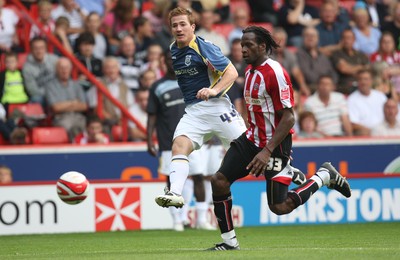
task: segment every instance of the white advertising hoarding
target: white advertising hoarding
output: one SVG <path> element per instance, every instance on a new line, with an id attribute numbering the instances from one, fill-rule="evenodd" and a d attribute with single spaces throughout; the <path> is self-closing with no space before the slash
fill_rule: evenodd
<path id="1" fill-rule="evenodd" d="M 85 232 L 145 229 L 164 229 L 172 227 L 172 220 L 168 210 L 157 206 L 154 201 L 154 197 L 162 191 L 165 184 L 153 182 L 147 183 L 124 183 L 105 183 L 91 184 L 88 198 L 79 205 L 70 205 L 63 202 L 57 197 L 56 184 L 3 186 L 0 187 L 0 235 L 75 232 Z"/>

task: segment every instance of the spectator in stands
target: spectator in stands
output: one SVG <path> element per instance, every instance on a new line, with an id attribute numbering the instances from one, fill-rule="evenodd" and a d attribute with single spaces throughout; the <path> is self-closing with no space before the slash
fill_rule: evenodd
<path id="1" fill-rule="evenodd" d="M 95 40 L 95 45 L 93 50 L 93 54 L 96 58 L 101 59 L 102 59 L 107 56 L 110 52 L 110 48 L 107 37 L 101 32 L 100 33 L 101 21 L 101 17 L 98 13 L 92 12 L 86 17 L 85 24 L 85 31 L 90 33 L 94 36 Z"/>
<path id="2" fill-rule="evenodd" d="M 324 3 L 328 2 L 332 3 L 335 8 L 336 12 L 336 19 L 339 23 L 344 24 L 350 25 L 350 15 L 347 9 L 341 6 L 340 3 L 342 1 L 336 0 L 323 0 Z"/>
<path id="3" fill-rule="evenodd" d="M 201 5 L 204 11 L 205 10 L 209 10 L 213 12 L 213 19 L 214 23 L 222 23 L 227 22 L 230 17 L 231 12 L 230 7 L 230 0 L 200 0 Z"/>
<path id="4" fill-rule="evenodd" d="M 65 50 L 69 53 L 73 53 L 73 50 L 71 42 L 69 37 L 68 36 L 68 32 L 70 27 L 70 23 L 68 19 L 63 16 L 61 16 L 56 19 L 55 24 L 54 35 L 62 45 Z M 54 54 L 56 54 L 59 56 L 63 56 L 63 54 L 61 50 L 57 48 L 54 48 Z"/>
<path id="5" fill-rule="evenodd" d="M 109 136 L 103 132 L 103 127 L 101 119 L 98 116 L 92 115 L 87 118 L 87 122 L 85 131 L 77 135 L 74 140 L 74 143 L 82 145 L 89 144 L 106 144 L 110 143 Z"/>
<path id="6" fill-rule="evenodd" d="M 309 111 L 303 111 L 299 116 L 299 124 L 300 130 L 296 136 L 298 138 L 322 138 L 325 136 L 317 130 L 318 123 L 314 113 L 313 113 Z"/>
<path id="7" fill-rule="evenodd" d="M 318 132 L 322 133 L 325 136 L 333 137 L 352 136 L 352 128 L 348 114 L 346 97 L 341 93 L 334 91 L 335 87 L 331 76 L 321 76 L 318 80 L 317 91 L 305 101 L 304 108 L 307 111 L 311 111 L 315 115 L 318 125 Z"/>
<path id="8" fill-rule="evenodd" d="M 163 77 L 164 73 L 161 61 L 162 57 L 162 53 L 163 53 L 161 45 L 157 43 L 153 43 L 148 47 L 146 60 L 148 61 L 142 65 L 140 69 L 141 73 L 147 70 L 153 70 L 156 74 L 156 76 L 157 80 Z"/>
<path id="9" fill-rule="evenodd" d="M 8 52 L 5 55 L 5 70 L 0 73 L 0 100 L 7 110 L 8 104 L 16 104 L 27 103 L 29 100 L 29 98 L 25 88 L 23 77 L 21 72 L 18 68 L 18 58 L 16 53 Z"/>
<path id="10" fill-rule="evenodd" d="M 102 28 L 109 42 L 111 50 L 111 54 L 116 54 L 118 49 L 120 45 L 120 42 L 125 36 L 134 34 L 134 29 L 133 25 L 134 17 L 134 10 L 135 8 L 134 1 L 130 0 L 117 0 L 116 4 L 112 10 L 104 16 L 103 21 Z"/>
<path id="11" fill-rule="evenodd" d="M 97 77 L 101 77 L 103 73 L 102 68 L 102 61 L 94 56 L 93 53 L 95 42 L 93 35 L 89 32 L 84 32 L 79 35 L 76 41 L 78 51 L 75 56 L 93 75 Z M 92 84 L 82 72 L 79 76 L 79 81 L 81 85 L 85 91 L 92 87 Z"/>
<path id="12" fill-rule="evenodd" d="M 382 122 L 372 129 L 372 136 L 378 136 L 383 137 L 396 136 L 400 137 L 400 123 L 398 119 L 397 118 L 399 111 L 399 107 L 398 102 L 392 99 L 389 99 L 385 102 L 383 110 L 384 114 L 384 121 Z"/>
<path id="13" fill-rule="evenodd" d="M 318 46 L 319 38 L 318 31 L 313 27 L 306 27 L 303 32 L 303 46 L 297 50 L 297 58 L 299 65 L 300 69 L 304 75 L 306 83 L 309 88 L 312 94 L 316 89 L 319 77 L 323 75 L 329 75 L 333 77 L 335 85 L 338 79 L 337 74 L 330 61 L 328 57 L 318 50 Z"/>
<path id="14" fill-rule="evenodd" d="M 198 26 L 200 19 L 200 15 L 203 10 L 202 2 L 198 0 L 177 0 L 172 4 L 171 8 L 170 6 L 171 10 L 174 8 L 179 7 L 190 10 L 192 12 L 193 18 L 194 16 L 196 26 Z"/>
<path id="15" fill-rule="evenodd" d="M 278 24 L 285 29 L 288 34 L 288 45 L 293 46 L 300 47 L 302 43 L 302 32 L 305 27 L 317 25 L 320 21 L 318 11 L 315 7 L 306 4 L 304 0 L 287 0 L 281 8 L 278 15 L 279 19 Z"/>
<path id="16" fill-rule="evenodd" d="M 140 16 L 135 19 L 134 24 L 135 36 L 134 34 L 135 50 L 135 55 L 138 60 L 144 60 L 147 55 L 147 51 L 148 47 L 152 44 L 154 36 L 154 35 L 150 22 L 146 17 Z"/>
<path id="17" fill-rule="evenodd" d="M 233 19 L 234 29 L 229 33 L 228 37 L 229 45 L 231 46 L 234 39 L 239 39 L 242 37 L 243 33 L 242 31 L 249 25 L 250 18 L 249 14 L 246 10 L 241 8 L 238 8 L 234 10 L 233 15 Z"/>
<path id="18" fill-rule="evenodd" d="M 52 18 L 51 16 L 51 12 L 53 8 L 53 6 L 51 2 L 47 0 L 40 0 L 38 3 L 38 16 L 37 21 L 42 27 L 44 31 L 50 34 L 54 33 L 55 27 L 55 22 Z M 46 34 L 39 29 L 35 24 L 33 24 L 30 31 L 30 39 L 31 39 L 35 37 L 46 37 Z"/>
<path id="19" fill-rule="evenodd" d="M 389 6 L 386 2 L 390 3 L 393 0 L 384 0 L 380 1 L 374 0 L 365 0 L 366 6 L 366 7 L 368 11 L 372 26 L 379 28 L 379 27 L 389 19 L 390 15 L 389 10 Z"/>
<path id="20" fill-rule="evenodd" d="M 400 94 L 400 51 L 396 50 L 395 43 L 393 36 L 390 32 L 383 32 L 379 44 L 379 48 L 377 52 L 373 54 L 370 58 L 372 64 L 385 62 L 388 65 L 383 69 L 382 74 L 383 80 L 389 80 L 392 86 L 399 96 Z M 388 98 L 396 98 L 392 96 L 388 96 Z M 390 91 L 384 91 L 390 94 Z"/>
<path id="21" fill-rule="evenodd" d="M 222 52 L 225 56 L 229 54 L 229 46 L 227 41 L 225 37 L 221 34 L 213 30 L 214 23 L 213 18 L 213 12 L 209 10 L 203 10 L 200 15 L 200 28 L 197 32 L 196 35 L 208 40 L 209 41 L 213 43 L 220 48 Z"/>
<path id="22" fill-rule="evenodd" d="M 356 76 L 359 71 L 371 68 L 370 67 L 370 64 L 367 56 L 364 54 L 354 49 L 353 46 L 355 42 L 355 37 L 354 32 L 350 29 L 343 30 L 341 42 L 342 47 L 338 50 L 333 53 L 331 58 L 334 66 L 338 72 L 339 76 L 339 80 L 337 86 L 337 91 L 347 95 L 353 92 L 357 87 L 357 80 Z"/>
<path id="23" fill-rule="evenodd" d="M 399 101 L 399 93 L 397 93 L 392 81 L 391 81 L 389 77 L 386 76 L 386 70 L 390 69 L 388 63 L 384 62 L 376 62 L 372 64 L 373 80 L 373 88 L 385 94 L 387 98 L 390 98 Z"/>
<path id="24" fill-rule="evenodd" d="M 25 82 L 25 86 L 30 97 L 30 101 L 34 103 L 40 103 L 44 108 L 46 107 L 45 98 L 45 90 L 44 85 L 55 77 L 55 69 L 58 58 L 55 54 L 47 53 L 47 47 L 45 38 L 35 37 L 30 42 L 30 48 L 31 52 L 28 56 L 26 61 L 23 67 L 22 71 Z"/>
<path id="25" fill-rule="evenodd" d="M 85 19 L 88 13 L 85 9 L 81 8 L 74 0 L 60 0 L 59 4 L 56 8 L 51 11 L 51 15 L 54 20 L 56 20 L 60 17 L 65 17 L 68 19 L 70 26 L 67 31 L 69 39 L 73 44 L 79 33 L 83 32 L 84 24 Z"/>
<path id="26" fill-rule="evenodd" d="M 16 28 L 19 21 L 19 18 L 16 13 L 12 10 L 8 8 L 4 7 L 5 0 L 0 0 L 0 53 L 8 52 L 12 50 L 15 51 L 20 51 L 19 43 L 19 39 L 18 37 Z"/>
<path id="27" fill-rule="evenodd" d="M 139 89 L 139 90 L 135 92 L 135 103 L 129 109 L 129 111 L 135 119 L 137 119 L 141 125 L 145 128 L 147 124 L 148 115 L 147 112 L 147 107 L 149 95 L 149 89 Z M 130 134 L 133 141 L 146 141 L 147 137 L 146 132 L 141 131 L 134 122 L 130 121 L 129 124 Z"/>
<path id="28" fill-rule="evenodd" d="M 139 77 L 141 72 L 140 68 L 142 64 L 142 62 L 136 60 L 136 49 L 134 40 L 132 36 L 128 35 L 122 38 L 120 45 L 119 51 L 119 55 L 117 56 L 120 66 L 120 70 L 122 79 L 129 88 L 130 90 L 134 91 L 139 88 Z"/>
<path id="29" fill-rule="evenodd" d="M 171 5 L 171 1 L 167 0 L 151 0 L 152 4 L 153 2 L 153 7 L 149 10 L 144 11 L 142 15 L 149 20 L 150 23 L 154 34 L 161 32 L 163 30 L 163 26 L 168 26 L 168 22 L 166 25 L 164 17 L 168 11 Z"/>
<path id="30" fill-rule="evenodd" d="M 381 26 L 381 30 L 382 32 L 386 32 L 386 31 L 390 32 L 395 40 L 395 45 L 398 51 L 399 49 L 400 51 L 400 1 L 396 0 L 392 1 L 390 11 L 391 17 L 391 21 L 385 23 Z"/>
<path id="31" fill-rule="evenodd" d="M 294 88 L 300 91 L 301 94 L 305 96 L 309 96 L 311 92 L 309 88 L 306 83 L 304 76 L 300 68 L 298 63 L 296 54 L 292 51 L 288 50 L 286 47 L 287 38 L 287 34 L 285 30 L 280 27 L 276 27 L 273 32 L 273 36 L 275 40 L 280 46 L 280 48 L 274 49 L 273 53 L 272 53 L 271 57 L 280 63 L 287 71 L 292 79 L 292 83 L 294 83 Z"/>
<path id="32" fill-rule="evenodd" d="M 321 21 L 316 27 L 319 34 L 319 43 L 320 51 L 326 55 L 331 57 L 332 52 L 340 48 L 340 44 L 341 35 L 344 30 L 349 27 L 348 21 L 342 21 L 338 19 L 338 8 L 333 2 L 329 1 L 324 1 L 320 9 L 320 17 Z"/>
<path id="33" fill-rule="evenodd" d="M 360 70 L 357 74 L 357 90 L 348 96 L 348 107 L 349 115 L 353 130 L 353 134 L 359 136 L 368 136 L 371 134 L 371 130 L 384 120 L 383 108 L 385 101 L 386 103 L 387 97 L 383 93 L 372 88 L 372 74 L 370 70 Z"/>
<path id="34" fill-rule="evenodd" d="M 373 27 L 370 22 L 370 18 L 367 10 L 362 8 L 353 11 L 353 18 L 356 25 L 352 28 L 355 35 L 354 49 L 363 53 L 369 56 L 378 50 L 379 44 L 379 40 L 381 36 L 381 31 L 377 28 Z"/>
<path id="35" fill-rule="evenodd" d="M 169 8 L 167 12 L 166 11 L 163 18 L 164 20 L 164 22 L 160 32 L 156 33 L 154 37 L 154 42 L 156 42 L 161 45 L 162 48 L 164 53 L 170 50 L 169 48 L 174 39 L 170 29 L 168 15 Z"/>
<path id="36" fill-rule="evenodd" d="M 294 106 L 293 112 L 294 112 L 295 123 L 293 127 L 293 128 L 296 134 L 297 133 L 300 131 L 299 122 L 299 116 L 304 110 L 304 101 L 298 90 L 293 90 Z"/>
<path id="37" fill-rule="evenodd" d="M 97 13 L 101 16 L 104 16 L 105 12 L 105 8 L 107 4 L 110 0 L 79 0 L 75 0 L 78 6 L 83 9 L 90 13 L 92 12 L 96 12 Z"/>
<path id="38" fill-rule="evenodd" d="M 13 174 L 11 168 L 5 165 L 0 165 L 0 184 L 9 184 L 13 182 Z"/>
<path id="39" fill-rule="evenodd" d="M 129 109 L 134 103 L 134 97 L 132 92 L 122 78 L 120 74 L 120 64 L 116 57 L 108 56 L 103 61 L 103 76 L 101 80 L 102 84 L 107 88 L 110 94 L 122 104 L 125 108 Z M 121 118 L 121 113 L 120 109 L 113 104 L 109 99 L 103 96 L 103 109 L 102 113 L 104 117 L 103 125 L 104 125 L 106 134 L 111 133 L 111 129 L 113 125 L 119 125 Z M 88 92 L 89 106 L 93 108 L 97 107 L 97 89 L 93 88 Z"/>
<path id="40" fill-rule="evenodd" d="M 61 57 L 56 64 L 56 78 L 50 81 L 45 84 L 46 90 L 46 99 L 51 109 L 54 114 L 53 125 L 63 127 L 67 130 L 70 140 L 74 140 L 75 136 L 83 131 L 86 125 L 86 118 L 84 114 L 87 110 L 88 107 L 86 102 L 84 90 L 77 81 L 72 80 L 71 76 L 72 68 L 72 64 L 67 58 Z"/>
<path id="41" fill-rule="evenodd" d="M 260 23 L 264 23 L 266 22 L 271 23 L 275 26 L 277 26 L 278 22 L 276 10 L 274 7 L 274 1 L 271 0 L 267 1 L 251 0 L 247 0 L 248 4 L 250 8 L 253 19 L 253 22 Z"/>
<path id="42" fill-rule="evenodd" d="M 152 85 L 157 79 L 156 72 L 155 74 L 154 70 L 149 69 L 141 73 L 139 77 L 139 85 L 140 85 L 139 89 L 150 89 L 150 88 Z"/>
<path id="43" fill-rule="evenodd" d="M 23 116 L 21 112 L 16 110 L 10 115 L 6 118 L 6 110 L 2 104 L 0 102 L 0 134 L 2 135 L 3 139 L 11 144 L 25 144 L 26 142 L 26 137 L 28 134 L 27 128 L 23 127 L 19 127 L 18 125 L 19 121 L 23 118 Z"/>

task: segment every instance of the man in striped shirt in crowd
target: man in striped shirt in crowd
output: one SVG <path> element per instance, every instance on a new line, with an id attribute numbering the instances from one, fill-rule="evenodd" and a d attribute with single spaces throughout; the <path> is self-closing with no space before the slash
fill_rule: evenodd
<path id="1" fill-rule="evenodd" d="M 242 52 L 244 60 L 250 66 L 246 68 L 244 94 L 248 116 L 248 122 L 249 126 L 246 132 L 232 142 L 230 147 L 226 154 L 219 170 L 212 178 L 214 210 L 220 229 L 223 242 L 216 245 L 209 250 L 239 250 L 239 244 L 234 230 L 231 212 L 232 206 L 232 199 L 230 187 L 233 182 L 250 174 L 256 176 L 264 175 L 266 180 L 268 203 L 270 210 L 278 215 L 287 214 L 306 202 L 317 190 L 323 186 L 336 190 L 346 197 L 351 197 L 350 186 L 346 179 L 328 162 L 323 163 L 317 172 L 303 184 L 289 191 L 288 187 L 292 180 L 293 173 L 290 164 L 290 157 L 292 146 L 292 128 L 295 122 L 293 110 L 294 102 L 292 84 L 287 72 L 279 63 L 269 58 L 271 50 L 280 47 L 271 36 L 270 32 L 261 27 L 251 26 L 243 30 L 242 43 Z"/>

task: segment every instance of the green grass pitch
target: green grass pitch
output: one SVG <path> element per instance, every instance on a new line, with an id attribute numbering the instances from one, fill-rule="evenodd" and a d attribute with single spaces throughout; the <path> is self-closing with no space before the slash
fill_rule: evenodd
<path id="1" fill-rule="evenodd" d="M 338 259 L 342 260 L 353 259 L 400 259 L 400 222 L 392 222 L 390 223 L 376 223 L 354 224 L 273 226 L 237 228 L 236 233 L 239 239 L 241 251 L 208 252 L 203 250 L 220 241 L 219 231 L 211 231 L 187 230 L 183 232 L 177 232 L 165 230 L 89 233 L 37 235 L 0 236 L 0 259 L 109 259 L 159 259 L 163 260 L 172 259 L 272 259 Z"/>

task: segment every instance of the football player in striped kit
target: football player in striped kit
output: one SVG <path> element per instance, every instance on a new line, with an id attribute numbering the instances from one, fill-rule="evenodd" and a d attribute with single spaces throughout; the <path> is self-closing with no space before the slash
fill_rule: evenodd
<path id="1" fill-rule="evenodd" d="M 336 190 L 346 197 L 351 197 L 350 186 L 346 179 L 328 162 L 323 163 L 316 173 L 302 184 L 291 190 L 288 189 L 293 176 L 290 164 L 290 157 L 292 146 L 292 128 L 295 122 L 293 110 L 294 101 L 292 85 L 288 74 L 280 64 L 268 57 L 272 50 L 279 47 L 272 37 L 269 31 L 261 27 L 255 26 L 250 26 L 244 30 L 241 43 L 243 58 L 248 65 L 245 75 L 244 97 L 248 114 L 248 120 L 249 126 L 246 132 L 232 142 L 230 147 L 226 154 L 219 170 L 212 178 L 214 210 L 220 229 L 223 242 L 216 245 L 208 250 L 236 250 L 240 248 L 235 232 L 231 216 L 232 200 L 230 187 L 233 182 L 250 174 L 256 176 L 264 175 L 266 182 L 266 186 L 269 209 L 277 215 L 287 214 L 306 202 L 317 190 L 323 186 Z"/>

